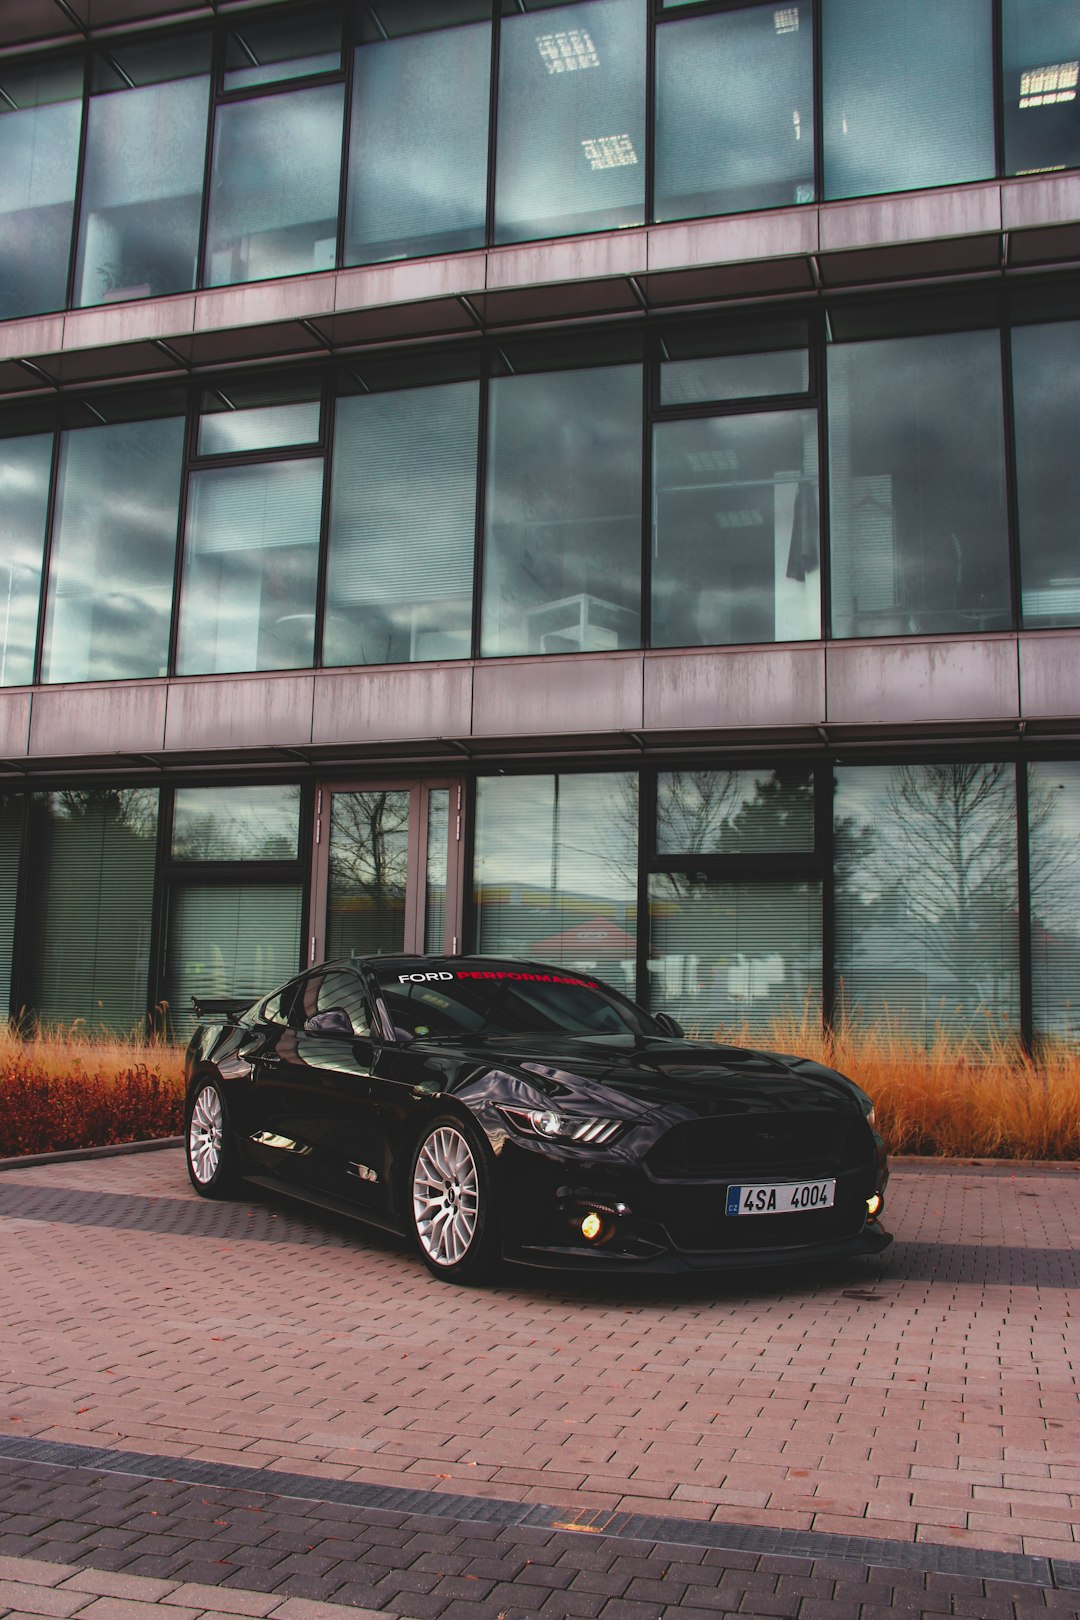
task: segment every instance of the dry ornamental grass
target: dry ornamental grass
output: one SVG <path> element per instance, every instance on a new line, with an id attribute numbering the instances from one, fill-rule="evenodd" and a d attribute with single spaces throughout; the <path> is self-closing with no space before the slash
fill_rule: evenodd
<path id="1" fill-rule="evenodd" d="M 137 1035 L 127 1039 L 94 1033 L 79 1023 L 64 1029 L 39 1029 L 27 1034 L 0 1028 L 0 1158 L 174 1135 L 181 1130 L 183 1099 L 183 1049 Z"/>
<path id="2" fill-rule="evenodd" d="M 717 1042 L 757 1046 L 813 1058 L 852 1077 L 876 1102 L 879 1127 L 892 1153 L 968 1157 L 1068 1160 L 1080 1158 L 1080 1051 L 1063 1043 L 1046 1046 L 1034 1062 L 1010 1038 L 988 1025 L 985 1033 L 959 1037 L 940 1031 L 927 1048 L 897 1026 L 885 1024 L 827 1034 L 810 1014 L 776 1021 L 765 1031 L 725 1027 L 710 1034 Z M 183 1048 L 137 1035 L 129 1039 L 97 1034 L 78 1024 L 66 1029 L 44 1029 L 25 1034 L 0 1029 L 0 1157 L 153 1138 L 179 1133 L 182 1121 Z"/>
<path id="3" fill-rule="evenodd" d="M 809 1016 L 775 1021 L 765 1032 L 728 1028 L 715 1032 L 713 1039 L 810 1057 L 849 1076 L 874 1099 L 879 1129 L 893 1154 L 1040 1160 L 1080 1159 L 1080 1049 L 1063 1042 L 1044 1044 L 1035 1059 L 1025 1054 L 1015 1039 L 990 1024 L 960 1036 L 938 1029 L 928 1046 L 890 1022 L 826 1032 Z"/>

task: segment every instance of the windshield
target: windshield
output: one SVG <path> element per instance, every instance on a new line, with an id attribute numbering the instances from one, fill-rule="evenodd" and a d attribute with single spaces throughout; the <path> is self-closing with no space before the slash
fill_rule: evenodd
<path id="1" fill-rule="evenodd" d="M 549 1033 L 592 1035 L 654 1035 L 659 1032 L 649 1016 L 602 985 L 579 976 L 554 969 L 504 966 L 458 967 L 379 973 L 381 996 L 400 1036 L 407 1039 L 447 1036 L 468 1037 Z"/>

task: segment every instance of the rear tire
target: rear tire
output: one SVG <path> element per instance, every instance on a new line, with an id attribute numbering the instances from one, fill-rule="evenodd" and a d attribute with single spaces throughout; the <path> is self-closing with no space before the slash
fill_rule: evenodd
<path id="1" fill-rule="evenodd" d="M 500 1245 L 490 1150 L 480 1131 L 457 1116 L 446 1115 L 433 1119 L 425 1127 L 412 1155 L 406 1198 L 406 1214 L 410 1230 L 423 1261 L 435 1276 L 451 1282 L 476 1282 L 489 1275 L 494 1266 Z"/>
<path id="2" fill-rule="evenodd" d="M 191 1184 L 200 1196 L 213 1199 L 230 1197 L 238 1191 L 240 1181 L 236 1147 L 229 1123 L 227 1106 L 223 1091 L 217 1080 L 207 1077 L 196 1082 L 189 1096 L 185 1124 L 186 1163 Z"/>

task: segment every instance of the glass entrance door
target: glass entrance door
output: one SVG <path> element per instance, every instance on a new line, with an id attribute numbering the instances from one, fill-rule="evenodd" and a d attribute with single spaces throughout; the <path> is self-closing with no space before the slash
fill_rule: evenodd
<path id="1" fill-rule="evenodd" d="M 328 784 L 318 790 L 316 800 L 314 878 L 308 961 L 395 953 L 454 952 L 459 949 L 460 933 L 462 784 L 457 781 L 440 780 L 417 783 Z"/>

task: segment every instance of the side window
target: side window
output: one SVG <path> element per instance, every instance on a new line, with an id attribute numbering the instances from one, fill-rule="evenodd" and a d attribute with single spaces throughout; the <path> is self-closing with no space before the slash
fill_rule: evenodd
<path id="1" fill-rule="evenodd" d="M 355 974 L 341 969 L 311 975 L 302 980 L 288 1022 L 295 1028 L 307 1028 L 312 1031 L 322 1026 L 327 1033 L 345 1032 L 339 1021 L 327 1016 L 333 1013 L 345 1013 L 351 1023 L 353 1035 L 368 1036 L 371 1032 L 371 1023 L 366 996 L 362 984 Z"/>
<path id="2" fill-rule="evenodd" d="M 277 1025 L 286 1026 L 290 1023 L 289 1013 L 298 991 L 298 984 L 294 981 L 267 999 L 262 1006 L 260 1016 L 266 1022 Z"/>

